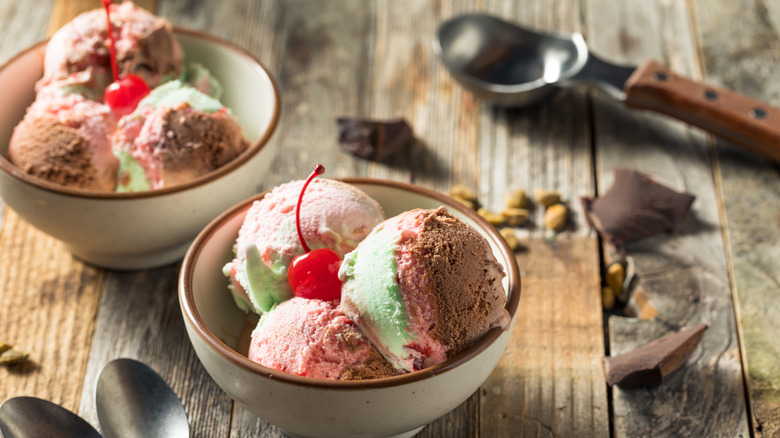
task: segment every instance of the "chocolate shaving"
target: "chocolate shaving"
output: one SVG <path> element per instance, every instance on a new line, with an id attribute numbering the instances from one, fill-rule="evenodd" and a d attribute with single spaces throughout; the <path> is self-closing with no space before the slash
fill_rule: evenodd
<path id="1" fill-rule="evenodd" d="M 385 121 L 342 117 L 337 119 L 338 129 L 338 142 L 342 149 L 358 157 L 376 161 L 381 161 L 401 148 L 410 143 L 414 136 L 411 128 L 404 118 L 400 118 Z"/>
<path id="2" fill-rule="evenodd" d="M 609 385 L 617 385 L 624 388 L 653 387 L 660 385 L 667 376 L 679 368 L 686 361 L 693 350 L 698 344 L 708 326 L 703 323 L 665 336 L 649 343 L 630 352 L 611 357 L 603 357 L 603 363 L 606 380 Z"/>
<path id="3" fill-rule="evenodd" d="M 602 197 L 581 197 L 587 223 L 598 232 L 603 239 L 613 245 L 618 251 L 623 252 L 624 244 L 662 232 L 673 233 L 682 225 L 695 198 L 693 195 L 677 192 L 656 182 L 649 177 L 636 171 L 625 169 L 616 169 L 613 186 Z"/>

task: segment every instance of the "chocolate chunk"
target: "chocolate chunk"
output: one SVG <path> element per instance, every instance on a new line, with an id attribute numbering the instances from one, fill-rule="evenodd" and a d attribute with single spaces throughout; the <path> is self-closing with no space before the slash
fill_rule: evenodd
<path id="1" fill-rule="evenodd" d="M 594 198 L 590 197 L 581 197 L 587 223 L 598 232 L 604 240 L 610 243 L 618 250 L 622 252 L 623 246 L 630 242 L 662 232 L 672 233 L 678 229 L 685 219 L 695 198 L 693 195 L 677 192 L 656 182 L 647 176 L 632 170 L 617 168 L 613 185 L 604 196 Z"/>
<path id="2" fill-rule="evenodd" d="M 703 323 L 660 338 L 630 352 L 611 357 L 603 357 L 603 363 L 606 380 L 609 385 L 617 385 L 624 388 L 651 387 L 660 385 L 667 376 L 679 368 L 687 359 L 700 340 L 708 326 Z"/>
<path id="3" fill-rule="evenodd" d="M 410 143 L 413 138 L 413 133 L 411 128 L 403 118 L 389 120 L 385 121 L 365 119 L 357 119 L 342 117 L 337 119 L 338 129 L 338 141 L 342 149 L 358 157 L 376 161 L 380 161 Z"/>

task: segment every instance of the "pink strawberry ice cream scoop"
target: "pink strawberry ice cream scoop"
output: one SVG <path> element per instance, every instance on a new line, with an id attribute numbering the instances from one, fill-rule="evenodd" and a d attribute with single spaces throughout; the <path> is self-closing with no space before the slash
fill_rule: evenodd
<path id="1" fill-rule="evenodd" d="M 295 181 L 278 186 L 254 203 L 247 214 L 234 247 L 235 258 L 224 267 L 223 271 L 230 279 L 231 289 L 238 305 L 243 309 L 260 313 L 270 310 L 272 306 L 293 296 L 287 280 L 287 271 L 294 257 L 305 253 L 296 232 L 295 209 L 304 181 Z M 330 248 L 341 257 L 353 250 L 370 231 L 385 218 L 383 210 L 376 201 L 352 185 L 334 180 L 318 178 L 309 185 L 302 202 L 300 214 L 302 235 L 311 249 Z"/>
<path id="2" fill-rule="evenodd" d="M 110 136 L 117 122 L 109 107 L 76 94 L 63 93 L 61 89 L 54 87 L 47 87 L 40 90 L 34 103 L 29 107 L 24 119 L 14 130 L 7 153 L 8 159 L 27 173 L 63 186 L 104 191 L 114 191 L 118 162 L 112 152 Z"/>
<path id="3" fill-rule="evenodd" d="M 443 362 L 468 348 L 493 327 L 506 327 L 510 320 L 505 307 L 507 296 L 502 284 L 503 268 L 496 260 L 486 239 L 475 229 L 450 214 L 444 207 L 433 210 L 412 210 L 389 219 L 379 225 L 350 253 L 346 255 L 339 271 L 339 278 L 343 281 L 341 307 L 390 363 L 400 370 L 411 372 Z"/>
<path id="4" fill-rule="evenodd" d="M 338 306 L 338 301 L 327 301 L 294 297 L 277 305 L 268 312 L 264 313 L 253 333 L 248 355 L 249 359 L 264 366 L 297 375 L 316 378 L 336 380 L 359 380 L 386 377 L 398 374 L 394 367 L 390 365 L 361 333 L 352 321 L 343 314 Z"/>
<path id="5" fill-rule="evenodd" d="M 57 31 L 48 42 L 44 64 L 44 77 L 39 83 L 38 88 L 53 84 L 70 87 L 95 99 L 102 99 L 104 89 L 113 79 L 110 61 L 110 45 L 105 11 L 100 8 L 80 15 Z M 173 34 L 172 25 L 165 19 L 154 15 L 128 1 L 120 4 L 111 4 L 110 9 L 113 29 L 115 37 L 118 73 L 120 77 L 130 73 L 141 76 L 150 88 L 154 88 L 166 81 L 181 76 L 183 65 L 183 53 Z"/>

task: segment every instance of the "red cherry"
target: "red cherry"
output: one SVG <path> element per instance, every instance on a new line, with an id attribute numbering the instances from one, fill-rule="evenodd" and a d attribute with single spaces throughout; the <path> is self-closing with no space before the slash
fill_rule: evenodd
<path id="1" fill-rule="evenodd" d="M 325 169 L 321 164 L 317 164 L 312 173 L 304 183 L 296 205 L 296 227 L 299 239 L 304 249 L 305 253 L 294 258 L 291 263 L 287 275 L 288 282 L 295 296 L 312 299 L 332 300 L 340 298 L 342 284 L 337 275 L 341 262 L 340 258 L 332 249 L 324 248 L 310 250 L 303 237 L 300 224 L 300 209 L 305 191 L 311 181 L 318 175 L 324 173 Z"/>
<path id="2" fill-rule="evenodd" d="M 288 281 L 296 296 L 310 299 L 333 300 L 340 298 L 342 283 L 337 276 L 341 263 L 341 259 L 333 250 L 326 248 L 318 248 L 293 259 L 288 271 Z"/>
<path id="3" fill-rule="evenodd" d="M 107 30 L 109 38 L 110 59 L 114 80 L 106 89 L 104 95 L 104 100 L 116 115 L 121 116 L 131 113 L 136 107 L 138 103 L 144 97 L 151 91 L 143 79 L 138 76 L 131 74 L 126 75 L 120 79 L 118 76 L 118 71 L 116 58 L 115 41 L 110 16 L 110 10 L 111 0 L 101 0 L 106 13 L 107 26 Z"/>
<path id="4" fill-rule="evenodd" d="M 128 74 L 123 77 L 118 81 L 112 82 L 107 88 L 105 92 L 104 99 L 114 113 L 120 116 L 131 113 L 145 96 L 149 94 L 150 89 L 143 79 L 136 75 Z"/>

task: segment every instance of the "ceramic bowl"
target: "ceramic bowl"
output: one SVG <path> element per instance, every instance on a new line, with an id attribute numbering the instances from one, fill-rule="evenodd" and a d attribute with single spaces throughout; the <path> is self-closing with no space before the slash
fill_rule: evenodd
<path id="1" fill-rule="evenodd" d="M 237 158 L 219 169 L 184 184 L 162 189 L 135 193 L 105 193 L 64 187 L 30 175 L 20 170 L 5 158 L 9 142 L 14 128 L 23 117 L 27 108 L 34 99 L 34 84 L 43 74 L 43 58 L 46 42 L 42 42 L 20 53 L 0 68 L 0 83 L 4 84 L 4 98 L 0 110 L 0 197 L 24 219 L 37 228 L 63 242 L 77 258 L 101 267 L 120 269 L 138 269 L 156 267 L 180 260 L 199 231 L 221 212 L 243 199 L 257 193 L 262 179 L 275 155 L 276 142 L 268 142 L 277 125 L 280 109 L 279 91 L 269 72 L 252 56 L 231 43 L 200 32 L 176 28 L 175 34 L 181 45 L 187 62 L 200 62 L 223 84 L 224 92 L 221 100 L 237 117 L 251 146 Z"/>
<path id="2" fill-rule="evenodd" d="M 197 237 L 185 257 L 180 275 L 179 296 L 187 332 L 198 357 L 209 374 L 226 393 L 258 417 L 279 427 L 291 436 L 326 437 L 412 436 L 427 424 L 457 407 L 477 390 L 495 367 L 506 347 L 520 298 L 520 276 L 514 255 L 496 230 L 472 211 L 438 193 L 408 184 L 368 179 L 344 179 L 378 201 L 389 217 L 414 208 L 435 208 L 442 205 L 482 233 L 489 242 L 495 256 L 505 269 L 504 287 L 509 295 L 506 307 L 512 318 L 512 323 L 507 329 L 494 328 L 466 352 L 441 364 L 410 374 L 366 381 L 331 381 L 298 376 L 271 369 L 252 362 L 237 350 L 245 323 L 245 314 L 237 308 L 227 288 L 227 279 L 222 273 L 222 266 L 233 258 L 232 247 L 244 218 L 253 201 L 262 198 L 262 194 L 240 203 L 209 224 Z"/>

